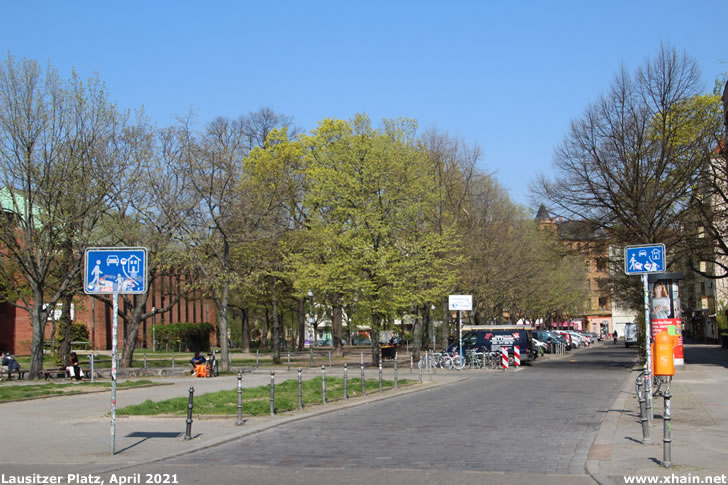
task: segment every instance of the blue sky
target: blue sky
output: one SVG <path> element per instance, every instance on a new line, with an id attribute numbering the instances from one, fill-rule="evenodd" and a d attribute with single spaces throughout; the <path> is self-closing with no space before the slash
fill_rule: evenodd
<path id="1" fill-rule="evenodd" d="M 605 91 L 621 63 L 631 70 L 656 54 L 662 41 L 694 56 L 702 69 L 705 91 L 711 91 L 716 77 L 728 72 L 728 42 L 725 31 L 728 8 L 727 0 L 561 1 L 281 1 L 273 2 L 249 1 L 34 1 L 0 0 L 0 50 L 53 65 L 66 77 L 73 66 L 85 78 L 97 72 L 121 108 L 143 107 L 156 125 L 165 126 L 193 109 L 200 125 L 218 116 L 236 117 L 266 106 L 294 118 L 295 123 L 308 132 L 323 118 L 350 118 L 357 113 L 367 113 L 374 121 L 390 117 L 416 118 L 422 131 L 434 127 L 482 149 L 481 170 L 493 173 L 515 201 L 528 205 L 528 185 L 538 172 L 550 173 L 553 148 L 561 142 L 571 120 L 580 116 L 588 104 Z"/>

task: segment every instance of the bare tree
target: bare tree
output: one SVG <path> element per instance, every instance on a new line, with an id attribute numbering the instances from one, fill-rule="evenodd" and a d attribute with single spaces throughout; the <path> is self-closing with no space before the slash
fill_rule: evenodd
<path id="1" fill-rule="evenodd" d="M 708 131 L 694 130 L 696 120 L 685 107 L 698 95 L 700 86 L 699 72 L 695 59 L 662 45 L 657 55 L 631 74 L 623 67 L 616 75 L 607 94 L 598 98 L 581 117 L 572 122 L 569 131 L 554 157 L 556 175 L 551 179 L 541 175 L 532 187 L 535 201 L 546 200 L 550 214 L 584 221 L 606 230 L 613 242 L 624 245 L 661 242 L 670 248 L 684 247 L 690 238 L 685 232 L 683 222 L 694 188 L 699 184 L 702 170 L 706 165 L 714 140 Z M 689 131 L 693 136 L 683 136 Z"/>
<path id="2" fill-rule="evenodd" d="M 61 81 L 52 66 L 43 71 L 33 60 L 17 61 L 11 56 L 0 66 L 0 160 L 3 196 L 2 208 L 10 216 L 0 227 L 0 243 L 3 247 L 0 270 L 6 283 L 11 289 L 9 302 L 27 311 L 31 316 L 32 331 L 30 376 L 37 377 L 42 369 L 44 332 L 49 313 L 61 298 L 79 289 L 83 249 L 94 239 L 94 233 L 112 201 L 124 195 L 119 189 L 135 174 L 134 162 L 136 150 L 127 115 L 118 112 L 108 100 L 102 83 L 96 78 L 84 82 L 74 73 L 67 82 Z"/>

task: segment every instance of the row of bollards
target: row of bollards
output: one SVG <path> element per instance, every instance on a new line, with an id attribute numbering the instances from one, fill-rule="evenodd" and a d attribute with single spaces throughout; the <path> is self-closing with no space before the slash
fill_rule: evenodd
<path id="1" fill-rule="evenodd" d="M 185 431 L 184 440 L 188 440 L 192 439 L 192 431 L 194 399 L 194 387 L 189 387 L 188 406 Z M 242 394 L 243 390 L 242 377 L 242 370 L 237 375 L 237 413 L 236 426 L 244 425 L 243 412 L 243 403 Z M 275 417 L 275 371 L 271 371 L 270 376 L 270 415 Z M 302 388 L 302 370 L 299 366 L 297 370 L 298 392 L 298 410 L 303 409 Z M 326 386 L 326 368 L 322 364 L 321 368 L 322 376 L 322 403 L 327 405 Z M 349 400 L 348 387 L 348 365 L 344 362 L 344 399 Z M 366 396 L 366 384 L 364 367 L 363 362 L 360 366 L 361 374 L 361 388 L 362 396 Z M 395 355 L 394 368 L 394 388 L 398 390 L 398 369 L 397 358 Z M 380 361 L 379 368 L 379 391 L 383 393 L 383 384 L 382 365 Z M 421 368 L 420 370 L 420 383 L 421 381 Z"/>
<path id="2" fill-rule="evenodd" d="M 656 391 L 656 395 L 661 394 L 664 399 L 663 426 L 663 460 L 662 464 L 667 468 L 672 467 L 671 446 L 671 396 L 670 389 L 672 377 L 666 376 L 661 384 L 667 385 L 665 391 Z M 639 401 L 640 417 L 643 437 L 642 444 L 651 444 L 650 427 L 650 422 L 649 418 L 650 412 L 647 395 L 650 391 L 643 377 L 646 374 L 640 374 L 636 382 L 636 393 Z"/>

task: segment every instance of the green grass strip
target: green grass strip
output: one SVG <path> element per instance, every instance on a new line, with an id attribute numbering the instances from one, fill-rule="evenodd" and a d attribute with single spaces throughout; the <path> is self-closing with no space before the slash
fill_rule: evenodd
<path id="1" fill-rule="evenodd" d="M 93 391 L 111 389 L 111 382 L 80 382 L 78 383 L 66 383 L 62 384 L 50 383 L 46 384 L 14 385 L 0 385 L 0 402 L 45 397 L 65 395 L 81 394 Z M 139 380 L 137 381 L 127 381 L 117 383 L 117 388 L 121 389 L 152 385 L 155 384 L 149 380 Z"/>
<path id="2" fill-rule="evenodd" d="M 201 415 L 237 415 L 237 390 L 225 390 L 194 397 L 193 413 Z M 156 402 L 149 400 L 137 405 L 128 406 L 117 410 L 118 415 L 156 415 L 160 414 L 179 415 L 187 415 L 188 396 L 185 396 Z M 270 385 L 242 389 L 243 414 L 256 416 L 270 414 Z M 295 410 L 298 406 L 298 380 L 288 380 L 275 385 L 275 397 L 274 408 L 277 413 Z M 304 407 L 322 403 L 322 377 L 302 381 L 302 399 Z M 327 401 L 344 399 L 344 379 L 336 377 L 326 377 L 326 393 Z M 348 379 L 348 396 L 353 397 L 361 396 L 361 379 Z M 375 379 L 365 380 L 366 392 L 373 393 L 379 391 L 379 381 Z M 395 386 L 393 380 L 383 380 L 383 389 L 391 389 Z M 397 385 L 406 386 L 416 382 L 411 380 L 399 380 Z"/>

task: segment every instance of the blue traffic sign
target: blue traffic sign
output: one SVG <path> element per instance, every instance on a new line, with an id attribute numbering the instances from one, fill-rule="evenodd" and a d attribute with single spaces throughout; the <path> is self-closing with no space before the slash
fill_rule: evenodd
<path id="1" fill-rule="evenodd" d="M 625 273 L 628 275 L 655 273 L 661 273 L 666 271 L 665 247 L 664 244 L 654 244 L 652 245 L 626 246 L 624 255 L 625 267 Z"/>
<path id="2" fill-rule="evenodd" d="M 132 248 L 123 247 L 119 248 L 87 248 L 85 253 L 84 292 L 88 294 L 142 294 L 147 292 L 147 281 L 146 248 Z"/>

